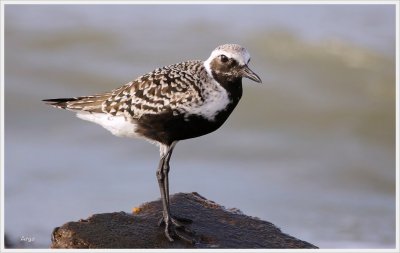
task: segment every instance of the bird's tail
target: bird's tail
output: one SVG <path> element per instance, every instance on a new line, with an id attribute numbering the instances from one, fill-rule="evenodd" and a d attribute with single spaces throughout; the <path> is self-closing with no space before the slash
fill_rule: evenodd
<path id="1" fill-rule="evenodd" d="M 115 95 L 115 96 L 119 94 L 129 87 L 131 83 L 125 85 L 110 92 L 100 94 L 85 96 L 74 97 L 70 98 L 66 98 L 46 99 L 42 100 L 47 104 L 53 106 L 57 108 L 65 109 L 75 111 L 100 112 L 103 112 L 102 108 L 104 102 L 112 96 Z"/>
<path id="2" fill-rule="evenodd" d="M 53 106 L 57 108 L 65 109 L 75 111 L 102 112 L 102 103 L 107 99 L 107 95 L 97 95 L 93 96 L 89 96 L 69 98 L 46 99 L 42 100 L 43 101 L 47 104 Z"/>
<path id="3" fill-rule="evenodd" d="M 53 106 L 57 108 L 66 109 L 68 109 L 68 106 L 71 102 L 79 100 L 76 98 L 57 98 L 55 99 L 45 99 L 41 101 L 43 101 L 47 104 Z"/>

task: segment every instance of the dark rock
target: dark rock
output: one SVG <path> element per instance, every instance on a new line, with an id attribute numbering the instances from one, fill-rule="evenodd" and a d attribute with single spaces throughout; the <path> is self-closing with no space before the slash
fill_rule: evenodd
<path id="1" fill-rule="evenodd" d="M 164 237 L 164 229 L 157 224 L 161 217 L 161 204 L 160 200 L 147 203 L 133 210 L 133 214 L 121 212 L 98 214 L 93 215 L 87 219 L 68 223 L 54 229 L 52 236 L 52 248 L 317 248 L 316 246 L 283 233 L 271 223 L 252 217 L 246 216 L 236 209 L 227 209 L 195 193 L 179 193 L 171 196 L 171 211 L 174 215 L 194 220 L 185 226 L 195 233 L 194 236 L 197 242 L 193 245 L 176 239 L 172 244 Z"/>

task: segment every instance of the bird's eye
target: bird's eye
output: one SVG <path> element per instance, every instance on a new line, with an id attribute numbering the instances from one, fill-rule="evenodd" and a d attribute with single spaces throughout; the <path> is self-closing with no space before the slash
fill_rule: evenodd
<path id="1" fill-rule="evenodd" d="M 228 62 L 228 60 L 229 60 L 227 56 L 223 55 L 220 55 L 221 62 L 225 62 L 224 63 Z"/>

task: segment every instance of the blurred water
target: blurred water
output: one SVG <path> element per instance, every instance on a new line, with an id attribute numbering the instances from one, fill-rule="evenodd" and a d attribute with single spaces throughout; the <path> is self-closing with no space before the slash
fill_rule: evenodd
<path id="1" fill-rule="evenodd" d="M 158 149 L 143 141 L 116 138 L 100 127 L 77 119 L 72 113 L 54 109 L 44 105 L 40 100 L 47 98 L 87 95 L 115 88 L 157 67 L 189 59 L 205 59 L 217 45 L 232 42 L 246 46 L 252 55 L 252 67 L 262 78 L 264 84 L 258 85 L 246 80 L 244 96 L 239 106 L 222 129 L 207 136 L 178 143 L 172 160 L 171 192 L 196 192 L 228 207 L 237 207 L 247 214 L 273 222 L 285 232 L 324 248 L 394 248 L 395 242 L 395 7 L 387 5 L 90 5 L 7 5 L 5 9 L 5 231 L 13 242 L 28 248 L 49 247 L 51 229 L 68 221 L 77 220 L 99 212 L 127 211 L 143 202 L 159 198 L 155 174 L 158 156 Z M 35 238 L 34 243 L 20 242 L 22 236 Z"/>

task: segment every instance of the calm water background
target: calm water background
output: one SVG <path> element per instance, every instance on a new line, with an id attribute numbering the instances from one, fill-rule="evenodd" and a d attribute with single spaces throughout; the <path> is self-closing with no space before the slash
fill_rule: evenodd
<path id="1" fill-rule="evenodd" d="M 217 45 L 233 42 L 246 46 L 252 55 L 251 67 L 264 80 L 261 85 L 244 80 L 244 97 L 235 112 L 220 130 L 207 136 L 178 143 L 172 160 L 171 192 L 196 192 L 229 208 L 235 207 L 250 215 L 273 222 L 285 232 L 324 248 L 395 248 L 395 7 L 388 5 L 176 5 L 170 6 L 100 5 L 7 5 L 5 9 L 5 230 L 12 242 L 28 248 L 48 247 L 52 229 L 66 222 L 85 218 L 97 212 L 129 211 L 140 203 L 160 198 L 155 173 L 158 162 L 158 148 L 140 140 L 116 138 L 97 125 L 79 120 L 70 112 L 57 110 L 43 104 L 40 99 L 92 94 L 113 89 L 157 67 L 190 59 L 206 59 Z M 22 236 L 36 238 L 33 243 L 18 242 Z"/>

